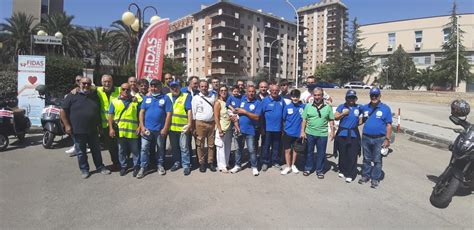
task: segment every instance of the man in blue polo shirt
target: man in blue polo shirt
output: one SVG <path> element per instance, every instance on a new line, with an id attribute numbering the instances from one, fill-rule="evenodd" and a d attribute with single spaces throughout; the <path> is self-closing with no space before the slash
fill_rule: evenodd
<path id="1" fill-rule="evenodd" d="M 144 97 L 141 105 L 140 116 L 140 124 L 142 140 L 141 151 L 141 161 L 140 170 L 137 175 L 137 178 L 143 178 L 148 165 L 148 157 L 150 153 L 150 149 L 155 149 L 155 143 L 158 149 L 156 157 L 157 165 L 157 170 L 160 175 L 164 175 L 166 172 L 164 168 L 165 143 L 167 134 L 170 127 L 172 107 L 172 103 L 169 97 L 161 93 L 162 85 L 161 81 L 154 79 L 150 82 L 150 95 Z"/>
<path id="2" fill-rule="evenodd" d="M 362 177 L 359 181 L 359 184 L 363 184 L 371 180 L 371 188 L 377 188 L 382 174 L 382 164 L 381 147 L 385 148 L 389 147 L 392 127 L 392 115 L 390 107 L 380 101 L 381 95 L 380 89 L 375 87 L 370 90 L 370 103 L 362 107 L 363 115 L 363 119 L 365 123 L 363 130 L 362 142 L 363 156 Z"/>
<path id="3" fill-rule="evenodd" d="M 284 133 L 282 138 L 282 142 L 283 148 L 285 152 L 286 167 L 282 170 L 281 174 L 284 175 L 288 174 L 290 171 L 296 174 L 300 172 L 299 171 L 295 164 L 296 162 L 297 152 L 293 150 L 293 158 L 291 158 L 291 151 L 299 137 L 301 136 L 301 132 L 302 114 L 304 110 L 305 105 L 300 100 L 301 92 L 297 89 L 295 89 L 290 92 L 291 102 L 284 105 L 283 114 L 284 129 Z"/>
<path id="4" fill-rule="evenodd" d="M 262 113 L 263 111 L 265 133 L 264 146 L 262 150 L 262 166 L 261 170 L 266 171 L 272 164 L 274 168 L 279 169 L 281 168 L 279 161 L 279 151 L 280 147 L 282 119 L 283 109 L 284 103 L 282 98 L 279 94 L 280 90 L 278 84 L 270 84 L 270 95 L 264 98 L 262 102 Z M 271 155 L 270 152 L 270 147 L 271 149 Z"/>
<path id="5" fill-rule="evenodd" d="M 256 128 L 260 118 L 261 112 L 261 101 L 256 99 L 256 91 L 255 86 L 247 86 L 247 95 L 243 97 L 239 108 L 235 109 L 239 116 L 239 122 L 240 130 L 242 135 L 237 139 L 238 145 L 238 149 L 236 153 L 235 165 L 233 169 L 231 169 L 231 173 L 236 173 L 241 170 L 241 159 L 244 148 L 244 140 L 246 142 L 250 157 L 250 162 L 252 170 L 252 174 L 255 176 L 259 176 L 259 172 L 257 168 L 257 160 L 255 148 L 255 142 Z"/>

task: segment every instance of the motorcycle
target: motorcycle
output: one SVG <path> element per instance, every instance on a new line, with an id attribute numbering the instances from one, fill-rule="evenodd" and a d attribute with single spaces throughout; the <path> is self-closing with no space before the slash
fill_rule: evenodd
<path id="1" fill-rule="evenodd" d="M 31 126 L 31 123 L 28 117 L 24 114 L 27 112 L 23 109 L 15 108 L 18 104 L 18 100 L 14 94 L 8 95 L 4 94 L 0 96 L 0 151 L 4 151 L 8 147 L 9 143 L 9 136 L 16 136 L 20 142 L 23 142 L 26 134 Z"/>
<path id="2" fill-rule="evenodd" d="M 44 85 L 40 85 L 35 88 L 39 94 L 41 99 L 45 100 L 45 106 L 42 111 L 41 118 L 41 122 L 43 129 L 43 133 L 42 144 L 44 148 L 48 149 L 52 148 L 52 145 L 56 136 L 62 136 L 66 134 L 63 123 L 61 122 L 60 115 L 61 105 L 62 101 L 49 95 Z"/>
<path id="3" fill-rule="evenodd" d="M 448 147 L 452 154 L 449 164 L 442 174 L 438 177 L 438 181 L 434 187 L 430 197 L 430 201 L 432 205 L 438 208 L 446 208 L 452 200 L 452 198 L 459 188 L 469 188 L 474 177 L 473 173 L 474 151 L 474 126 L 464 119 L 470 113 L 469 104 L 464 101 L 459 103 L 465 103 L 464 107 L 467 103 L 467 110 L 460 114 L 455 111 L 453 113 L 453 104 L 457 101 L 463 101 L 461 100 L 457 100 L 451 105 L 452 114 L 449 118 L 453 123 L 464 128 L 461 130 L 455 130 L 456 133 L 459 133 L 453 144 Z"/>

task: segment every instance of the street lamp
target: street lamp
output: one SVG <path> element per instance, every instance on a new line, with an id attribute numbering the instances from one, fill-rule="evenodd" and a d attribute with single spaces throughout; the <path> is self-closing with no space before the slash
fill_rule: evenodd
<path id="1" fill-rule="evenodd" d="M 293 4 L 288 0 L 286 0 L 286 4 L 287 2 L 293 9 L 296 15 L 296 21 L 297 19 L 296 25 L 297 29 L 296 30 L 296 37 L 295 54 L 295 74 L 296 88 L 298 88 L 298 61 L 299 41 L 299 16 L 297 10 Z"/>
<path id="2" fill-rule="evenodd" d="M 455 86 L 455 90 L 456 92 L 459 85 L 459 18 L 462 16 L 456 16 L 456 40 L 457 38 L 456 45 L 456 74 L 455 72 L 456 79 Z"/>
<path id="3" fill-rule="evenodd" d="M 271 56 L 273 44 L 276 42 L 281 40 L 283 38 L 279 38 L 275 40 L 270 43 L 270 45 L 269 50 L 270 48 L 269 55 L 269 81 L 271 81 L 271 71 L 272 73 L 271 66 L 271 60 L 272 56 Z"/>
<path id="4" fill-rule="evenodd" d="M 155 13 L 155 15 L 150 18 L 150 24 L 156 23 L 161 18 L 157 15 L 158 13 L 156 8 L 152 6 L 147 6 L 143 8 L 143 10 L 135 3 L 130 3 L 128 7 L 128 11 L 123 13 L 122 16 L 122 22 L 126 25 L 131 27 L 133 31 L 137 32 L 138 34 L 138 38 L 140 39 L 142 34 L 144 25 L 145 17 L 145 12 L 149 9 L 153 9 Z M 131 11 L 132 6 L 136 8 L 136 18 L 135 15 Z"/>

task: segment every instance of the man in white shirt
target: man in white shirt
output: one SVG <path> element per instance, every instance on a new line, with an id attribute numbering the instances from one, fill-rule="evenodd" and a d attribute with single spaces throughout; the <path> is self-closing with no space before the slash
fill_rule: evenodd
<path id="1" fill-rule="evenodd" d="M 316 88 L 316 80 L 315 76 L 308 76 L 306 80 L 306 87 L 308 88 L 307 91 L 303 92 L 301 95 L 300 100 L 304 103 L 313 103 L 314 100 L 312 91 Z M 324 90 L 324 94 L 323 98 L 325 103 L 330 104 L 332 103 L 332 99 L 329 94 L 327 94 Z"/>
<path id="2" fill-rule="evenodd" d="M 200 166 L 200 172 L 205 173 L 208 166 L 213 173 L 217 170 L 213 164 L 214 160 L 214 153 L 215 125 L 214 120 L 213 107 L 215 100 L 215 96 L 210 94 L 209 93 L 209 86 L 207 81 L 201 80 L 199 83 L 199 87 L 200 93 L 192 98 L 193 129 L 195 131 L 197 151 L 198 158 Z M 207 137 L 207 168 L 206 165 L 205 152 L 204 142 Z"/>

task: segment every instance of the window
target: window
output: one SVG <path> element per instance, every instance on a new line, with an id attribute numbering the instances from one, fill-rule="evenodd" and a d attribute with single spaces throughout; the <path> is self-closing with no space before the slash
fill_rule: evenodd
<path id="1" fill-rule="evenodd" d="M 260 22 L 260 18 L 258 16 L 257 18 L 257 22 Z"/>
<path id="2" fill-rule="evenodd" d="M 417 43 L 421 43 L 422 41 L 422 31 L 415 31 L 415 42 Z"/>
<path id="3" fill-rule="evenodd" d="M 395 46 L 396 38 L 396 34 L 394 33 L 389 33 L 388 36 L 388 46 L 387 51 L 392 51 Z"/>
<path id="4" fill-rule="evenodd" d="M 444 42 L 448 42 L 450 33 L 450 29 L 449 28 L 445 28 L 444 30 L 443 28 L 443 40 Z"/>
<path id="5" fill-rule="evenodd" d="M 197 38 L 196 36 L 196 42 L 200 41 L 199 40 L 198 36 Z"/>

